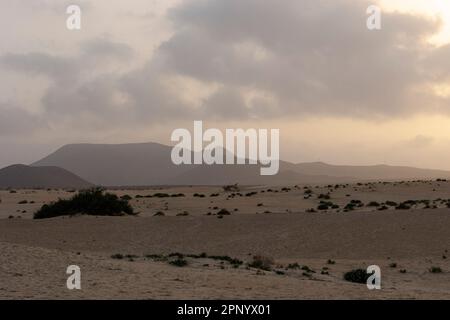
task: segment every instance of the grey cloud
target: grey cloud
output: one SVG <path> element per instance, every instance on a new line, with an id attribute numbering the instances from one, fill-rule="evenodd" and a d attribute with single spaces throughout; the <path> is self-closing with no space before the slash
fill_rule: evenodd
<path id="1" fill-rule="evenodd" d="M 249 111 L 243 100 L 242 96 L 234 89 L 230 88 L 222 88 L 205 101 L 202 107 L 203 109 L 200 114 L 201 119 L 220 119 L 232 120 L 245 119 L 249 117 Z"/>
<path id="2" fill-rule="evenodd" d="M 122 43 L 118 43 L 104 38 L 95 38 L 97 39 L 92 39 L 84 43 L 82 47 L 83 59 L 86 58 L 100 58 L 108 56 L 116 57 L 120 59 L 128 59 L 132 58 L 133 54 L 133 50 L 129 46 Z"/>
<path id="3" fill-rule="evenodd" d="M 45 75 L 57 81 L 68 80 L 70 81 L 71 76 L 78 73 L 79 68 L 72 59 L 64 58 L 41 53 L 14 54 L 10 53 L 0 57 L 0 62 L 6 67 L 14 70 L 31 74 L 41 75 Z"/>
<path id="4" fill-rule="evenodd" d="M 2 137 L 6 137 L 14 135 L 23 135 L 29 134 L 35 130 L 41 128 L 44 124 L 39 116 L 34 115 L 23 109 L 13 105 L 4 104 L 0 104 L 0 134 Z"/>
<path id="5" fill-rule="evenodd" d="M 325 115 L 363 117 L 397 116 L 422 111 L 426 107 L 434 111 L 443 111 L 447 101 L 413 90 L 423 85 L 448 76 L 448 48 L 436 49 L 423 43 L 423 38 L 438 30 L 440 22 L 415 16 L 396 13 L 383 13 L 383 30 L 371 32 L 366 29 L 366 9 L 372 2 L 343 0 L 298 0 L 280 1 L 238 0 L 188 0 L 168 14 L 175 27 L 172 37 L 158 48 L 154 56 L 140 69 L 123 74 L 115 71 L 97 73 L 103 62 L 113 59 L 118 66 L 126 65 L 133 56 L 133 50 L 124 44 L 114 42 L 107 38 L 95 38 L 81 44 L 79 53 L 73 57 L 54 56 L 40 53 L 8 54 L 0 58 L 2 63 L 12 69 L 33 74 L 44 74 L 55 80 L 42 99 L 48 121 L 72 121 L 75 128 L 80 123 L 99 127 L 115 125 L 140 125 L 182 119 L 253 119 L 305 115 Z M 160 83 L 161 78 L 172 75 L 184 75 L 207 83 L 212 82 L 218 84 L 220 89 L 196 108 L 187 105 L 173 92 Z M 247 89 L 266 93 L 274 98 L 271 102 L 256 96 L 248 105 L 243 94 Z M 440 60 L 444 70 L 438 69 Z"/>
<path id="6" fill-rule="evenodd" d="M 215 0 L 211 1 L 189 1 L 172 11 L 171 17 L 178 29 L 174 37 L 160 47 L 160 53 L 165 59 L 167 69 L 205 81 L 212 81 L 229 86 L 254 87 L 270 92 L 280 99 L 279 113 L 333 114 L 366 117 L 372 115 L 384 115 L 412 113 L 423 107 L 422 103 L 431 97 L 413 93 L 413 89 L 427 81 L 421 69 L 421 57 L 432 53 L 432 48 L 422 44 L 424 37 L 437 31 L 441 22 L 415 16 L 396 13 L 383 13 L 383 30 L 371 32 L 366 29 L 366 9 L 371 3 L 367 1 L 350 1 L 344 0 L 328 1 L 306 0 L 284 1 L 282 6 L 279 1 L 235 0 Z M 251 56 L 240 55 L 232 48 L 246 42 L 252 43 L 268 52 L 268 58 L 258 61 Z"/>

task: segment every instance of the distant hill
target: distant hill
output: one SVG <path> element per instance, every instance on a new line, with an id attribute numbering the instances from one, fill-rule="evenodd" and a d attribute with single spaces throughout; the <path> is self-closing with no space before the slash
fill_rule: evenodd
<path id="1" fill-rule="evenodd" d="M 103 186 L 134 186 L 157 185 L 220 185 L 233 183 L 274 185 L 312 183 L 336 183 L 377 180 L 396 180 L 450 178 L 450 171 L 444 171 L 382 165 L 370 166 L 337 166 L 318 162 L 314 163 L 304 163 L 294 164 L 280 160 L 280 170 L 277 176 L 260 176 L 259 165 L 174 165 L 171 161 L 171 153 L 172 147 L 156 143 L 135 143 L 133 144 L 73 144 L 64 146 L 48 156 L 32 164 L 34 166 L 57 166 L 74 173 L 83 179 Z"/>
<path id="2" fill-rule="evenodd" d="M 191 169 L 191 166 L 176 166 L 171 161 L 171 147 L 155 143 L 139 143 L 137 144 L 76 144 L 66 145 L 39 161 L 32 164 L 34 166 L 57 166 L 70 171 L 89 181 L 98 184 L 106 186 L 119 186 L 160 185 L 169 184 L 176 180 L 175 178 L 180 175 Z"/>
<path id="3" fill-rule="evenodd" d="M 55 166 L 35 167 L 17 164 L 0 169 L 0 188 L 78 188 L 84 188 L 92 186 L 92 184 L 84 180 L 72 173 L 64 169 Z"/>
<path id="4" fill-rule="evenodd" d="M 450 176 L 450 171 L 424 169 L 402 166 L 377 165 L 367 166 L 332 165 L 321 162 L 313 162 L 311 163 L 301 163 L 297 164 L 291 169 L 300 174 L 321 175 L 337 177 L 351 177 L 360 180 L 399 180 L 449 178 Z"/>

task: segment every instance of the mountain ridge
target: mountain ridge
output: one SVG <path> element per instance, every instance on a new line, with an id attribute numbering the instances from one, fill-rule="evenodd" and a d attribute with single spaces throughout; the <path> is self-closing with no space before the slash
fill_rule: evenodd
<path id="1" fill-rule="evenodd" d="M 92 186 L 92 184 L 65 169 L 54 166 L 29 166 L 21 164 L 16 164 L 0 169 L 0 188 L 4 189 L 7 188 L 86 188 Z"/>
<path id="2" fill-rule="evenodd" d="M 55 166 L 63 168 L 93 183 L 106 186 L 185 185 L 220 185 L 232 183 L 249 184 L 272 184 L 333 183 L 379 180 L 394 180 L 450 178 L 450 171 L 417 168 L 404 166 L 391 166 L 384 164 L 368 166 L 333 165 L 322 162 L 293 163 L 280 160 L 280 172 L 274 176 L 260 176 L 259 171 L 260 165 L 182 165 L 178 166 L 173 164 L 170 156 L 172 147 L 163 144 L 152 142 L 146 143 L 96 144 L 86 143 L 65 145 L 38 161 L 34 162 L 31 166 Z"/>

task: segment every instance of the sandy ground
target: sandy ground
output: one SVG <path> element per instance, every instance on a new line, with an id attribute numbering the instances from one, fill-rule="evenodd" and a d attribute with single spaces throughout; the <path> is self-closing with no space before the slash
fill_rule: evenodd
<path id="1" fill-rule="evenodd" d="M 262 187 L 247 188 L 232 198 L 220 188 L 197 187 L 157 188 L 142 190 L 114 190 L 120 195 L 130 194 L 132 206 L 142 213 L 136 217 L 80 217 L 31 220 L 32 213 L 44 203 L 71 196 L 72 192 L 57 190 L 34 190 L 0 191 L 0 299 L 18 298 L 35 299 L 113 298 L 162 299 L 214 299 L 218 298 L 273 299 L 450 299 L 450 211 L 445 203 L 450 196 L 450 182 L 428 182 L 380 183 L 342 186 L 338 188 L 307 186 L 289 186 L 290 190 Z M 373 264 L 380 266 L 382 275 L 382 290 L 368 290 L 366 285 L 347 282 L 342 278 L 345 272 L 358 268 L 365 268 Z M 396 210 L 391 207 L 383 212 L 366 205 L 346 213 L 342 208 L 352 199 L 357 199 L 367 204 L 372 201 L 383 202 L 387 201 L 428 200 L 437 209 L 425 209 L 423 204 L 414 205 L 408 210 Z M 82 290 L 67 290 L 66 285 L 66 268 L 70 265 L 79 265 L 82 273 Z M 272 258 L 273 262 L 271 272 L 246 266 L 256 254 Z M 182 268 L 168 264 L 176 258 L 161 258 L 175 252 L 186 255 L 206 253 L 206 257 L 184 257 L 188 264 Z M 331 202 L 341 207 L 317 212 L 305 212 L 311 208 L 318 209 L 319 195 L 329 193 Z M 174 198 L 136 198 L 157 192 L 173 194 L 184 193 L 186 197 Z M 238 268 L 225 261 L 210 258 L 210 256 L 227 256 L 244 261 Z M 227 208 L 232 214 L 219 219 L 215 214 L 221 208 Z M 308 267 L 311 271 L 287 267 L 294 263 Z M 303 199 L 308 188 L 313 192 L 311 198 Z M 443 272 L 431 273 L 431 267 L 439 267 Z M 204 198 L 194 197 L 194 193 L 205 194 Z M 159 211 L 164 212 L 165 216 L 152 216 Z M 124 255 L 123 259 L 111 258 L 117 254 Z M 188 216 L 176 216 L 186 211 Z M 250 191 L 258 194 L 246 196 Z M 18 204 L 27 199 L 27 204 Z M 217 197 L 209 196 L 219 192 Z"/>

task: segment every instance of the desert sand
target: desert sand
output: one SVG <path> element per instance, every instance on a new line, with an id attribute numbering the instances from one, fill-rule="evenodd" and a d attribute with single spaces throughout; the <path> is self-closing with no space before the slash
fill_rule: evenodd
<path id="1" fill-rule="evenodd" d="M 140 214 L 134 217 L 106 217 L 80 216 L 33 220 L 32 215 L 42 204 L 73 195 L 73 190 L 0 190 L 0 298 L 45 299 L 49 298 L 66 299 L 88 298 L 93 299 L 123 298 L 128 299 L 401 299 L 450 299 L 450 209 L 446 206 L 450 195 L 450 181 L 416 181 L 412 182 L 366 183 L 332 186 L 241 187 L 238 192 L 225 192 L 221 187 L 164 187 L 108 190 L 121 196 L 129 195 L 131 204 Z M 368 290 L 366 285 L 347 282 L 342 278 L 345 272 L 358 268 L 366 269 L 372 263 L 381 267 L 382 290 Z M 70 265 L 79 265 L 82 275 L 82 290 L 66 289 L 66 268 Z M 272 259 L 271 271 L 247 266 L 257 254 Z M 172 253 L 184 254 L 188 265 L 181 267 L 168 264 L 173 258 L 166 258 Z M 388 201 L 400 203 L 409 200 L 430 200 L 412 203 L 406 210 L 387 205 L 385 210 L 378 210 Z M 243 261 L 240 266 L 210 256 L 225 256 Z M 349 211 L 343 209 L 352 200 L 359 200 L 364 204 Z M 184 194 L 184 197 L 145 197 L 156 193 Z M 320 201 L 331 202 L 340 207 L 318 210 Z M 219 219 L 219 209 L 226 209 L 231 213 Z M 429 272 L 434 267 L 443 271 L 438 273 Z M 380 206 L 369 206 L 369 202 L 378 202 Z M 301 268 L 287 267 L 297 263 Z"/>

